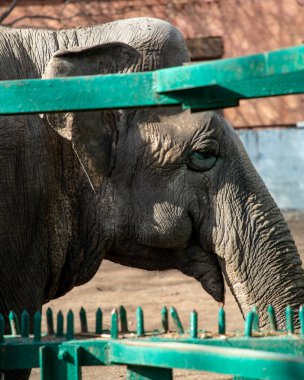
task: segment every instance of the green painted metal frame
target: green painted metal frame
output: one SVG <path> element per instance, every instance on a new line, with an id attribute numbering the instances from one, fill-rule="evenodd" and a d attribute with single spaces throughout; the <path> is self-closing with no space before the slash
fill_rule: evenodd
<path id="1" fill-rule="evenodd" d="M 99 109 L 173 105 L 182 104 L 184 108 L 210 109 L 237 106 L 239 100 L 280 95 L 304 93 L 304 45 L 254 55 L 220 60 L 178 67 L 164 69 L 152 72 L 64 78 L 44 79 L 36 79 L 0 82 L 0 114 L 10 114 Z"/>
<path id="2" fill-rule="evenodd" d="M 144 313 L 140 306 L 136 312 L 136 328 L 134 332 L 128 332 L 127 311 L 122 305 L 118 311 L 114 309 L 111 316 L 111 326 L 109 330 L 104 329 L 102 323 L 102 310 L 97 308 L 94 333 L 88 333 L 86 312 L 82 307 L 79 314 L 82 335 L 76 335 L 74 331 L 74 312 L 68 311 L 66 331 L 63 332 L 63 316 L 60 311 L 57 315 L 56 334 L 54 329 L 53 313 L 51 309 L 46 310 L 47 336 L 41 334 L 41 315 L 38 311 L 34 317 L 33 335 L 28 334 L 29 315 L 23 311 L 21 318 L 21 329 L 16 329 L 18 322 L 18 316 L 11 312 L 9 318 L 12 335 L 4 337 L 4 318 L 0 314 L 0 370 L 32 368 L 40 367 L 42 380 L 81 380 L 81 366 L 98 366 L 121 365 L 127 366 L 126 378 L 130 380 L 173 380 L 173 368 L 189 370 L 201 370 L 233 375 L 246 379 L 279 379 L 284 380 L 304 377 L 304 310 L 300 307 L 299 314 L 301 329 L 297 334 L 294 330 L 294 314 L 290 307 L 286 307 L 286 331 L 278 331 L 273 322 L 276 318 L 273 308 L 269 306 L 268 313 L 271 329 L 266 335 L 260 332 L 258 325 L 259 316 L 255 308 L 247 315 L 243 333 L 226 334 L 225 311 L 220 307 L 218 315 L 218 333 L 214 335 L 198 328 L 198 316 L 195 310 L 190 315 L 190 331 L 185 331 L 175 307 L 169 309 L 176 332 L 169 331 L 168 308 L 163 308 L 160 314 L 161 330 L 147 333 L 144 328 Z"/>
<path id="3" fill-rule="evenodd" d="M 304 357 L 283 353 L 275 353 L 263 350 L 249 349 L 251 343 L 245 337 L 242 344 L 248 348 L 235 348 L 233 339 L 223 340 L 222 345 L 217 345 L 213 342 L 206 346 L 204 339 L 196 342 L 183 342 L 163 339 L 159 341 L 143 340 L 108 340 L 79 340 L 57 343 L 42 342 L 38 343 L 6 344 L 1 346 L 0 369 L 16 369 L 40 367 L 42 380 L 49 379 L 55 380 L 60 379 L 75 380 L 81 378 L 81 366 L 127 365 L 129 373 L 135 367 L 142 377 L 147 372 L 153 372 L 158 375 L 157 379 L 167 379 L 172 377 L 172 368 L 191 370 L 201 370 L 256 379 L 281 379 L 287 380 L 304 378 Z M 269 347 L 272 341 L 266 338 L 250 338 L 250 340 L 265 339 Z M 292 344 L 296 337 L 287 339 L 285 343 Z"/>

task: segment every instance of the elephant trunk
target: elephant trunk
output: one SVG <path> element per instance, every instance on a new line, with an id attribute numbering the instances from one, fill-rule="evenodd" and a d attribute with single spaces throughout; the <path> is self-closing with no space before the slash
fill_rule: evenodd
<path id="1" fill-rule="evenodd" d="M 229 216 L 225 229 L 226 233 L 217 235 L 217 241 L 220 241 L 218 247 L 214 247 L 220 258 L 219 260 L 226 280 L 240 307 L 244 316 L 255 306 L 259 309 L 261 327 L 266 326 L 268 322 L 267 313 L 268 304 L 275 308 L 279 328 L 285 328 L 285 309 L 288 304 L 297 312 L 299 307 L 304 301 L 304 272 L 301 266 L 301 260 L 294 242 L 287 225 L 280 211 L 261 180 L 253 169 L 249 175 L 242 181 L 246 183 L 243 188 L 250 189 L 250 194 L 241 190 L 233 202 L 225 202 L 222 197 L 222 203 L 227 210 L 220 210 Z M 295 324 L 299 324 L 298 317 Z"/>
<path id="2" fill-rule="evenodd" d="M 250 246 L 243 252 L 238 252 L 238 259 L 233 261 L 225 260 L 222 269 L 226 279 L 239 305 L 244 316 L 251 310 L 253 306 L 257 306 L 260 313 L 261 321 L 261 326 L 267 325 L 267 309 L 268 305 L 273 305 L 277 314 L 278 326 L 283 328 L 285 323 L 285 309 L 287 305 L 291 305 L 296 311 L 304 300 L 304 275 L 301 266 L 301 261 L 292 238 L 284 222 L 282 221 L 270 227 L 268 239 L 263 239 L 261 235 L 261 241 L 251 241 Z"/>

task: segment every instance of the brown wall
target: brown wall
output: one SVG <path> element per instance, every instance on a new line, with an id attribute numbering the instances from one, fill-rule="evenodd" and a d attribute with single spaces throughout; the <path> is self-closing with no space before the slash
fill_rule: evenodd
<path id="1" fill-rule="evenodd" d="M 58 28 L 65 28 L 90 25 L 124 18 L 141 16 L 158 17 L 169 21 L 181 29 L 185 37 L 210 36 L 222 36 L 224 41 L 225 57 L 229 57 L 249 54 L 301 44 L 304 38 L 304 0 L 139 0 L 67 1 L 59 0 L 55 1 L 21 0 L 17 6 L 10 15 L 3 23 L 18 27 L 30 26 Z M 226 110 L 225 114 L 235 126 L 279 124 L 293 124 L 300 120 L 304 120 L 304 95 L 243 101 L 240 107 Z M 10 3 L 1 1 L 0 14 Z"/>

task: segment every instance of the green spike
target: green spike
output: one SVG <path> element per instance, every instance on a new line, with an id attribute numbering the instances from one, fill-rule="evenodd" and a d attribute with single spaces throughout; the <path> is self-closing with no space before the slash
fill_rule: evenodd
<path id="1" fill-rule="evenodd" d="M 54 331 L 53 316 L 53 312 L 51 308 L 48 308 L 46 311 L 47 330 L 47 334 L 50 335 L 54 335 Z"/>
<path id="2" fill-rule="evenodd" d="M 271 332 L 272 331 L 277 331 L 277 322 L 274 307 L 271 305 L 269 305 L 268 308 L 268 318 Z"/>
<path id="3" fill-rule="evenodd" d="M 34 341 L 36 341 L 36 342 L 41 340 L 41 314 L 38 310 L 34 315 Z"/>
<path id="4" fill-rule="evenodd" d="M 4 338 L 5 326 L 5 321 L 4 317 L 0 312 L 0 343 L 4 342 Z"/>
<path id="5" fill-rule="evenodd" d="M 136 311 L 136 315 L 137 329 L 137 336 L 143 336 L 145 334 L 144 327 L 144 320 L 143 311 L 141 307 L 138 307 Z"/>
<path id="6" fill-rule="evenodd" d="M 64 323 L 64 319 L 63 315 L 61 311 L 59 311 L 57 315 L 57 324 L 56 333 L 57 337 L 63 337 L 64 335 L 64 326 L 63 328 Z"/>
<path id="7" fill-rule="evenodd" d="M 184 330 L 181 322 L 176 309 L 172 306 L 170 308 L 170 313 L 176 327 L 179 334 L 184 334 Z"/>
<path id="8" fill-rule="evenodd" d="M 259 319 L 258 310 L 256 306 L 255 305 L 252 309 L 253 314 L 253 318 L 252 329 L 254 331 L 259 331 Z"/>
<path id="9" fill-rule="evenodd" d="M 95 331 L 96 334 L 102 334 L 103 317 L 103 314 L 101 308 L 98 308 L 96 312 L 96 316 Z"/>
<path id="10" fill-rule="evenodd" d="M 218 333 L 222 335 L 224 335 L 226 332 L 225 314 L 223 307 L 221 307 L 219 308 L 218 317 Z"/>
<path id="11" fill-rule="evenodd" d="M 120 321 L 121 327 L 121 331 L 122 333 L 126 333 L 128 332 L 128 328 L 127 315 L 126 310 L 122 304 L 119 309 Z"/>
<path id="12" fill-rule="evenodd" d="M 87 333 L 88 331 L 87 318 L 85 309 L 82 306 L 79 313 L 80 318 L 81 332 L 82 333 Z"/>
<path id="13" fill-rule="evenodd" d="M 21 336 L 24 338 L 28 338 L 29 336 L 29 315 L 27 311 L 25 309 L 22 313 L 21 318 Z"/>
<path id="14" fill-rule="evenodd" d="M 118 314 L 117 309 L 113 309 L 111 317 L 111 327 L 110 334 L 112 339 L 117 339 L 118 337 Z"/>
<path id="15" fill-rule="evenodd" d="M 72 311 L 73 310 L 69 310 L 67 314 L 67 326 L 66 339 L 68 340 L 72 340 L 74 337 L 74 315 Z"/>
<path id="16" fill-rule="evenodd" d="M 163 330 L 166 334 L 169 330 L 169 325 L 168 314 L 168 310 L 166 306 L 165 305 L 162 309 L 161 313 L 162 325 Z"/>
<path id="17" fill-rule="evenodd" d="M 20 330 L 17 315 L 12 311 L 10 311 L 9 316 L 9 321 L 11 329 L 11 334 L 15 336 L 20 334 Z"/>
<path id="18" fill-rule="evenodd" d="M 294 332 L 294 327 L 293 318 L 294 314 L 292 309 L 290 305 L 289 304 L 286 308 L 286 329 L 288 333 L 293 334 Z"/>
<path id="19" fill-rule="evenodd" d="M 197 338 L 198 330 L 198 318 L 196 310 L 194 310 L 191 312 L 190 319 L 190 337 L 193 338 Z"/>
<path id="20" fill-rule="evenodd" d="M 300 334 L 303 335 L 304 335 L 304 309 L 302 304 L 299 309 L 299 313 L 300 327 Z"/>
<path id="21" fill-rule="evenodd" d="M 251 337 L 252 333 L 253 322 L 254 316 L 254 312 L 250 311 L 247 315 L 246 317 L 245 324 L 245 328 L 244 333 L 245 337 Z"/>

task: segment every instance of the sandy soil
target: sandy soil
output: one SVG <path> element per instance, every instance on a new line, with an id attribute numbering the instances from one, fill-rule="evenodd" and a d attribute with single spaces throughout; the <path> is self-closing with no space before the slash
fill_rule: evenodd
<path id="1" fill-rule="evenodd" d="M 160 310 L 165 305 L 169 306 L 174 305 L 177 309 L 186 330 L 189 325 L 189 314 L 194 308 L 199 312 L 199 327 L 216 332 L 217 326 L 217 317 L 218 305 L 201 287 L 198 282 L 175 271 L 160 273 L 153 273 L 132 269 L 105 261 L 92 281 L 85 285 L 75 289 L 62 298 L 52 301 L 44 307 L 44 312 L 50 305 L 56 314 L 60 309 L 65 313 L 71 308 L 77 313 L 82 305 L 87 309 L 89 328 L 94 331 L 94 318 L 97 307 L 101 307 L 104 314 L 104 327 L 110 327 L 110 316 L 112 309 L 122 304 L 126 307 L 128 314 L 129 329 L 135 329 L 135 311 L 138 305 L 143 306 L 145 318 L 145 328 L 149 331 L 160 327 Z M 83 379 L 95 379 L 100 378 L 110 380 L 125 378 L 125 367 L 102 368 L 98 367 L 83 368 Z M 243 320 L 237 305 L 229 290 L 227 288 L 225 311 L 226 310 L 227 330 L 239 330 L 243 328 Z M 294 220 L 288 222 L 304 262 L 304 220 Z M 202 379 L 229 379 L 226 377 L 197 372 L 174 371 L 175 379 L 197 380 Z M 39 380 L 39 370 L 33 370 L 31 380 Z M 80 327 L 76 321 L 76 330 Z"/>

